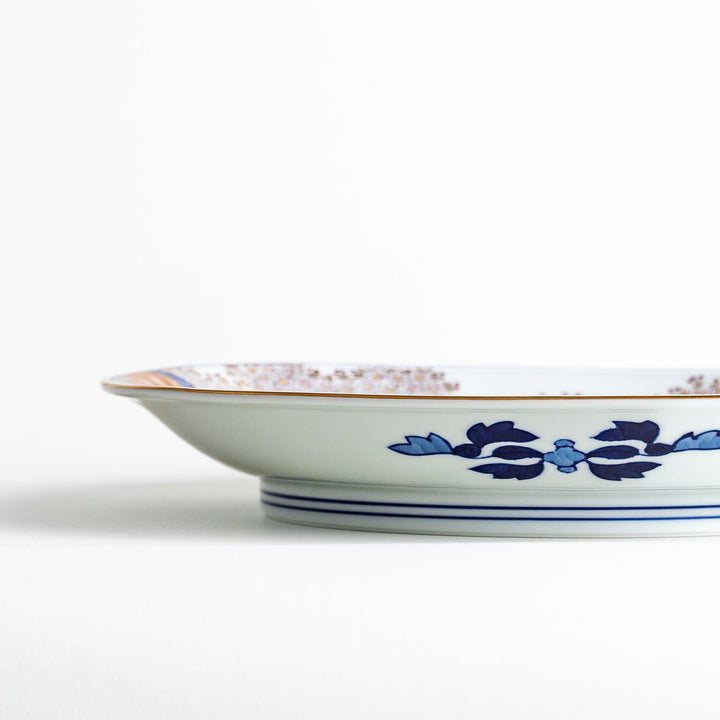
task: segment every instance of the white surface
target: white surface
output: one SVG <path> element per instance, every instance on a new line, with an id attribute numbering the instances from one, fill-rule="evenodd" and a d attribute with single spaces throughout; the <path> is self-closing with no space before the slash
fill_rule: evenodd
<path id="1" fill-rule="evenodd" d="M 193 718 L 480 717 L 716 717 L 715 647 L 720 638 L 716 616 L 720 584 L 715 570 L 718 539 L 671 541 L 505 541 L 368 534 L 285 526 L 261 519 L 254 481 L 210 470 L 191 482 L 159 476 L 152 481 L 78 484 L 18 491 L 2 513 L 2 637 L 0 701 L 8 718 Z"/>
<path id="2" fill-rule="evenodd" d="M 720 175 L 718 6 L 708 2 L 376 2 L 55 2 L 5 0 L 0 6 L 0 297 L 3 350 L 0 489 L 0 709 L 12 720 L 165 718 L 528 717 L 715 717 L 719 540 L 619 542 L 493 542 L 356 535 L 276 526 L 260 519 L 254 485 L 203 458 L 129 403 L 99 393 L 97 379 L 114 372 L 189 362 L 276 359 L 478 364 L 718 366 L 716 331 Z"/>

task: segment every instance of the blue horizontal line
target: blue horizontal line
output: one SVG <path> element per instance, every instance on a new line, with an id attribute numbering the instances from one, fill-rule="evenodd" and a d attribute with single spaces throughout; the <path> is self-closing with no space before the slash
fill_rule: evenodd
<path id="1" fill-rule="evenodd" d="M 669 505 L 647 506 L 544 506 L 490 505 L 469 505 L 435 504 L 368 501 L 312 497 L 274 492 L 262 489 L 263 494 L 286 499 L 327 503 L 356 505 L 437 509 L 499 510 L 556 511 L 576 510 L 581 511 L 601 511 L 652 510 L 701 509 L 720 508 L 720 504 L 704 505 Z"/>
<path id="2" fill-rule="evenodd" d="M 533 516 L 518 517 L 508 516 L 476 516 L 416 514 L 343 510 L 323 508 L 316 508 L 290 505 L 272 502 L 263 499 L 261 502 L 267 505 L 280 508 L 327 514 L 337 514 L 359 516 L 371 516 L 397 518 L 407 518 L 448 520 L 517 521 L 647 521 L 670 520 L 687 520 L 720 519 L 720 515 L 694 516 L 635 517 L 559 517 L 547 516 L 543 517 Z"/>

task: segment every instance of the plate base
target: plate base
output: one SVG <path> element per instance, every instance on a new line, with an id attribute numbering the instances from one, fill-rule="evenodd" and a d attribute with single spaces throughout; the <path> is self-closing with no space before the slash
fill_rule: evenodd
<path id="1" fill-rule="evenodd" d="M 628 492 L 605 494 L 602 501 L 583 493 L 539 494 L 420 487 L 338 483 L 265 477 L 261 482 L 261 499 L 264 512 L 273 520 L 322 527 L 368 531 L 502 537 L 655 537 L 720 534 L 720 492 L 714 500 L 705 493 L 700 498 L 687 493 L 648 494 Z"/>

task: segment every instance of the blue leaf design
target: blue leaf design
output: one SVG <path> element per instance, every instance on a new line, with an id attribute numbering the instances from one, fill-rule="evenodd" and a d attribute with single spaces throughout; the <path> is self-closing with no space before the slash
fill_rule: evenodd
<path id="1" fill-rule="evenodd" d="M 605 430 L 592 438 L 603 441 L 637 440 L 647 443 L 653 443 L 659 434 L 660 429 L 658 425 L 651 421 L 636 422 L 624 421 L 612 421 L 616 427 Z"/>
<path id="2" fill-rule="evenodd" d="M 625 445 L 613 445 L 600 448 L 586 453 L 587 458 L 596 457 L 608 459 L 625 459 L 639 455 L 639 450 L 633 446 Z"/>
<path id="3" fill-rule="evenodd" d="M 470 458 L 477 458 L 480 454 L 480 449 L 474 445 L 465 443 L 457 446 L 453 449 L 453 453 L 461 457 Z"/>
<path id="4" fill-rule="evenodd" d="M 593 474 L 601 479 L 619 481 L 625 478 L 644 478 L 643 473 L 647 472 L 661 465 L 659 463 L 649 462 L 635 462 L 615 464 L 601 464 L 588 462 L 588 467 Z"/>
<path id="5" fill-rule="evenodd" d="M 487 474 L 492 474 L 494 479 L 516 479 L 521 480 L 530 479 L 538 476 L 544 471 L 544 462 L 538 462 L 538 463 L 526 465 L 517 465 L 505 463 L 492 463 L 476 466 L 469 469 L 471 470 Z"/>
<path id="6" fill-rule="evenodd" d="M 492 456 L 507 460 L 517 460 L 531 458 L 539 458 L 543 456 L 543 453 L 533 448 L 528 447 L 508 445 L 499 447 L 493 450 Z"/>
<path id="7" fill-rule="evenodd" d="M 486 445 L 498 442 L 529 442 L 539 437 L 531 433 L 514 427 L 514 422 L 510 421 L 500 421 L 488 426 L 483 423 L 479 423 L 469 428 L 466 434 L 468 438 L 474 446 L 481 450 Z"/>
<path id="8" fill-rule="evenodd" d="M 396 444 L 389 446 L 389 449 L 402 454 L 417 456 L 424 455 L 447 454 L 452 454 L 452 447 L 444 438 L 434 433 L 430 433 L 427 437 L 415 436 L 406 436 L 407 443 Z"/>
<path id="9" fill-rule="evenodd" d="M 435 433 L 430 433 L 427 437 L 410 435 L 405 437 L 406 442 L 388 446 L 393 452 L 413 456 L 449 454 L 469 459 L 494 457 L 503 462 L 492 462 L 468 468 L 475 472 L 491 475 L 495 478 L 524 480 L 537 477 L 543 472 L 546 463 L 553 464 L 560 473 L 576 473 L 580 463 L 586 462 L 590 473 L 605 480 L 618 481 L 628 478 L 643 478 L 645 473 L 659 467 L 660 463 L 643 461 L 621 462 L 606 462 L 602 461 L 623 461 L 639 457 L 659 457 L 675 452 L 720 449 L 720 430 L 711 430 L 699 433 L 689 432 L 681 436 L 672 444 L 656 442 L 660 432 L 659 426 L 653 421 L 634 422 L 617 420 L 612 422 L 614 426 L 601 431 L 593 438 L 607 444 L 586 453 L 576 448 L 573 440 L 561 439 L 555 441 L 553 450 L 544 453 L 534 448 L 512 443 L 528 443 L 540 438 L 532 433 L 516 427 L 513 421 L 501 421 L 488 425 L 477 423 L 467 430 L 468 442 L 453 447 L 448 441 Z M 484 446 L 498 444 L 489 455 L 482 455 Z M 644 449 L 639 449 L 636 443 L 644 443 Z M 636 444 L 623 444 L 622 441 L 630 441 Z M 531 460 L 529 464 L 521 462 Z"/>
<path id="10" fill-rule="evenodd" d="M 673 452 L 679 452 L 689 450 L 705 450 L 720 449 L 720 431 L 716 430 L 711 430 L 696 435 L 691 432 L 684 435 L 675 442 Z"/>
<path id="11" fill-rule="evenodd" d="M 668 454 L 674 451 L 675 447 L 674 445 L 663 443 L 651 443 L 645 447 L 645 454 L 652 456 L 660 456 Z"/>

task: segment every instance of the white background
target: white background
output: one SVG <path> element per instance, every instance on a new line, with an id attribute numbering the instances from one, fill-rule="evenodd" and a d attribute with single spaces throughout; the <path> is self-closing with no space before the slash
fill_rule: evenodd
<path id="1" fill-rule="evenodd" d="M 418 363 L 691 366 L 720 365 L 716 323 L 720 176 L 720 10 L 715 2 L 589 1 L 196 2 L 145 0 L 121 2 L 0 1 L 0 293 L 4 380 L 0 404 L 0 716 L 15 719 L 153 718 L 462 718 L 717 717 L 718 540 L 547 542 L 406 537 L 292 528 L 261 519 L 255 483 L 199 455 L 134 406 L 98 391 L 99 378 L 116 372 L 188 362 L 238 360 L 329 360 Z"/>

